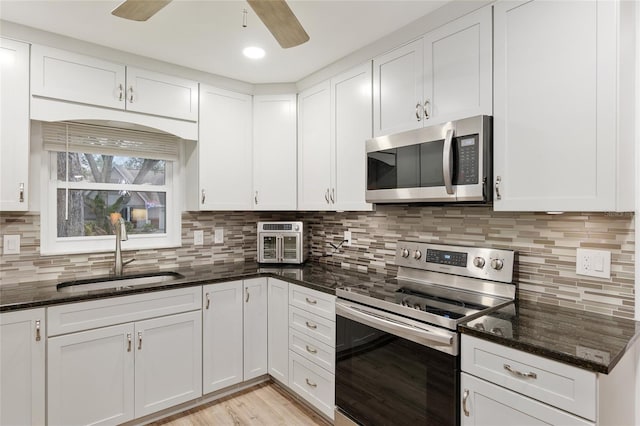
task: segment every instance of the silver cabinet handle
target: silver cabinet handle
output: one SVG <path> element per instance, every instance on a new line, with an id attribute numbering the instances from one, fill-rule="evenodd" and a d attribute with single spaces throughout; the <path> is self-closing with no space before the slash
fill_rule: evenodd
<path id="1" fill-rule="evenodd" d="M 245 302 L 248 303 L 249 301 L 250 295 L 250 291 L 249 293 L 248 288 L 245 289 L 246 297 Z"/>
<path id="2" fill-rule="evenodd" d="M 452 182 L 452 142 L 454 133 L 453 129 L 448 129 L 446 133 L 445 140 L 443 148 L 443 174 L 444 182 L 447 194 L 454 194 Z"/>
<path id="3" fill-rule="evenodd" d="M 25 186 L 24 183 L 20 183 L 19 186 L 19 202 L 22 203 L 25 201 L 24 194 L 25 190 Z"/>
<path id="4" fill-rule="evenodd" d="M 313 382 L 311 382 L 308 378 L 304 379 L 306 380 L 306 384 L 311 387 L 314 388 L 318 387 L 317 386 L 317 384 Z"/>
<path id="5" fill-rule="evenodd" d="M 309 353 L 314 354 L 316 354 L 318 352 L 317 349 L 313 348 L 308 345 L 306 345 L 306 349 Z"/>
<path id="6" fill-rule="evenodd" d="M 201 203 L 204 204 L 206 199 L 206 192 L 203 188 L 201 191 Z"/>
<path id="7" fill-rule="evenodd" d="M 329 196 L 329 189 L 328 187 L 325 193 L 325 199 L 328 205 L 330 203 Z"/>
<path id="8" fill-rule="evenodd" d="M 258 203 L 258 191 L 255 191 L 254 201 L 257 206 Z"/>
<path id="9" fill-rule="evenodd" d="M 129 86 L 129 103 L 133 103 L 134 101 L 134 90 L 133 86 Z"/>
<path id="10" fill-rule="evenodd" d="M 209 293 L 206 293 L 206 304 L 205 309 L 207 309 L 207 311 L 210 307 L 210 297 Z"/>
<path id="11" fill-rule="evenodd" d="M 35 325 L 35 341 L 41 341 L 41 322 L 40 320 L 36 320 Z"/>
<path id="12" fill-rule="evenodd" d="M 415 111 L 416 117 L 418 122 L 421 121 L 422 117 L 421 107 L 422 107 L 421 103 L 419 101 L 416 105 L 416 107 Z"/>
<path id="13" fill-rule="evenodd" d="M 504 363 L 503 368 L 512 374 L 519 377 L 526 378 L 537 379 L 537 374 L 532 372 L 524 373 L 514 369 L 509 365 Z"/>
<path id="14" fill-rule="evenodd" d="M 138 350 L 141 350 L 142 348 L 142 332 L 138 332 Z"/>
<path id="15" fill-rule="evenodd" d="M 428 111 L 428 106 L 430 109 L 430 100 L 428 99 L 426 99 L 424 103 L 423 109 L 425 120 L 430 118 L 430 115 Z"/>
<path id="16" fill-rule="evenodd" d="M 118 86 L 119 93 L 118 98 L 119 101 L 122 101 L 123 99 L 124 93 L 123 86 L 124 85 L 120 84 Z"/>
<path id="17" fill-rule="evenodd" d="M 313 299 L 308 299 L 310 298 L 306 297 L 306 302 L 313 305 L 317 304 L 317 300 Z"/>
<path id="18" fill-rule="evenodd" d="M 463 395 L 463 399 L 462 403 L 464 415 L 467 417 L 471 416 L 470 415 L 470 413 L 467 407 L 467 402 L 469 395 L 469 390 L 467 389 L 465 389 Z"/>
<path id="19" fill-rule="evenodd" d="M 132 348 L 132 337 L 131 333 L 127 333 L 127 342 L 128 340 L 127 352 L 131 352 Z"/>
<path id="20" fill-rule="evenodd" d="M 331 191 L 330 199 L 333 204 L 335 203 L 335 188 L 332 188 Z"/>
<path id="21" fill-rule="evenodd" d="M 496 178 L 495 187 L 496 196 L 497 200 L 501 200 L 500 187 L 501 180 L 501 176 L 497 176 Z"/>
<path id="22" fill-rule="evenodd" d="M 306 321 L 306 326 L 310 329 L 314 330 L 317 329 L 317 325 L 309 322 L 310 321 Z"/>

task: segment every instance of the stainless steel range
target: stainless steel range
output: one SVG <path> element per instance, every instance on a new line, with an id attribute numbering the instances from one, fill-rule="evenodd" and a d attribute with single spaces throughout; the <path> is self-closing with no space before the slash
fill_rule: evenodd
<path id="1" fill-rule="evenodd" d="M 513 282 L 514 252 L 510 250 L 433 244 L 400 240 L 397 246 L 396 259 L 399 275 L 383 289 L 366 285 L 338 288 L 336 305 L 337 325 L 336 352 L 336 425 L 354 422 L 365 425 L 388 424 L 458 425 L 460 421 L 459 408 L 459 335 L 456 330 L 459 323 L 468 321 L 510 303 L 515 298 L 516 288 Z"/>

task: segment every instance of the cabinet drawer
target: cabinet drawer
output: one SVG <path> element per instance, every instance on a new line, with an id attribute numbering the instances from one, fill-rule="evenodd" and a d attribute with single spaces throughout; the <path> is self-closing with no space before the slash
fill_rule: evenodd
<path id="1" fill-rule="evenodd" d="M 201 309 L 202 291 L 201 286 L 195 286 L 174 290 L 162 291 L 76 303 L 72 303 L 48 308 L 47 314 L 48 328 L 48 335 L 51 336 L 112 325 L 144 319 Z"/>
<path id="2" fill-rule="evenodd" d="M 594 424 L 576 416 L 495 385 L 462 372 L 461 377 L 461 425 L 465 426 L 506 424 L 511 425 L 528 425 L 539 424 L 563 426 L 593 426 Z"/>
<path id="3" fill-rule="evenodd" d="M 596 374 L 574 367 L 551 360 L 466 335 L 462 335 L 461 368 L 465 372 L 572 413 L 594 421 L 596 416 Z"/>
<path id="4" fill-rule="evenodd" d="M 292 306 L 289 306 L 289 326 L 295 330 L 312 337 L 332 347 L 335 347 L 335 322 L 322 317 Z"/>
<path id="5" fill-rule="evenodd" d="M 303 398 L 315 407 L 321 412 L 333 420 L 334 416 L 335 396 L 335 379 L 334 375 L 321 368 L 297 354 L 296 352 L 290 351 L 289 362 L 289 367 L 290 385 L 293 391 Z"/>
<path id="6" fill-rule="evenodd" d="M 331 321 L 335 321 L 335 296 L 327 294 L 301 286 L 290 284 L 289 289 L 289 303 L 294 306 L 323 317 Z"/>
<path id="7" fill-rule="evenodd" d="M 289 349 L 297 353 L 312 362 L 323 368 L 329 372 L 335 375 L 335 348 L 293 329 L 289 329 Z"/>

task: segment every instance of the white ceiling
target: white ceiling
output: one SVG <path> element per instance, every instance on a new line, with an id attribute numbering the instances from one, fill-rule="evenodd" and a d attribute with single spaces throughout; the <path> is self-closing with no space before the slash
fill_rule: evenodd
<path id="1" fill-rule="evenodd" d="M 241 0 L 222 1 L 212 0 L 175 0 L 146 22 L 134 22 L 112 16 L 109 12 L 119 4 L 120 0 L 0 0 L 0 19 L 32 27 L 132 53 L 255 84 L 295 82 L 360 48 L 398 29 L 443 5 L 445 1 L 427 0 L 365 0 L 345 1 L 315 0 L 290 0 L 289 5 L 309 35 L 310 41 L 298 47 L 282 49 L 247 4 Z M 240 51 L 247 45 L 263 46 L 267 53 L 265 58 L 255 61 L 244 58 Z M 242 11 L 245 7 L 248 11 L 248 28 L 242 28 Z"/>

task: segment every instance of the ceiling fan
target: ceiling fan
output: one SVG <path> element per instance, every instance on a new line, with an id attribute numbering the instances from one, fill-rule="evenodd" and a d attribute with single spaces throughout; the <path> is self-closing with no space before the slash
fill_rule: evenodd
<path id="1" fill-rule="evenodd" d="M 304 43 L 310 39 L 308 35 L 288 5 L 285 0 L 246 0 L 253 10 L 278 42 L 282 48 L 288 48 L 297 46 Z M 114 15 L 123 18 L 138 21 L 146 21 L 165 6 L 171 2 L 171 0 L 126 0 L 111 12 Z"/>

